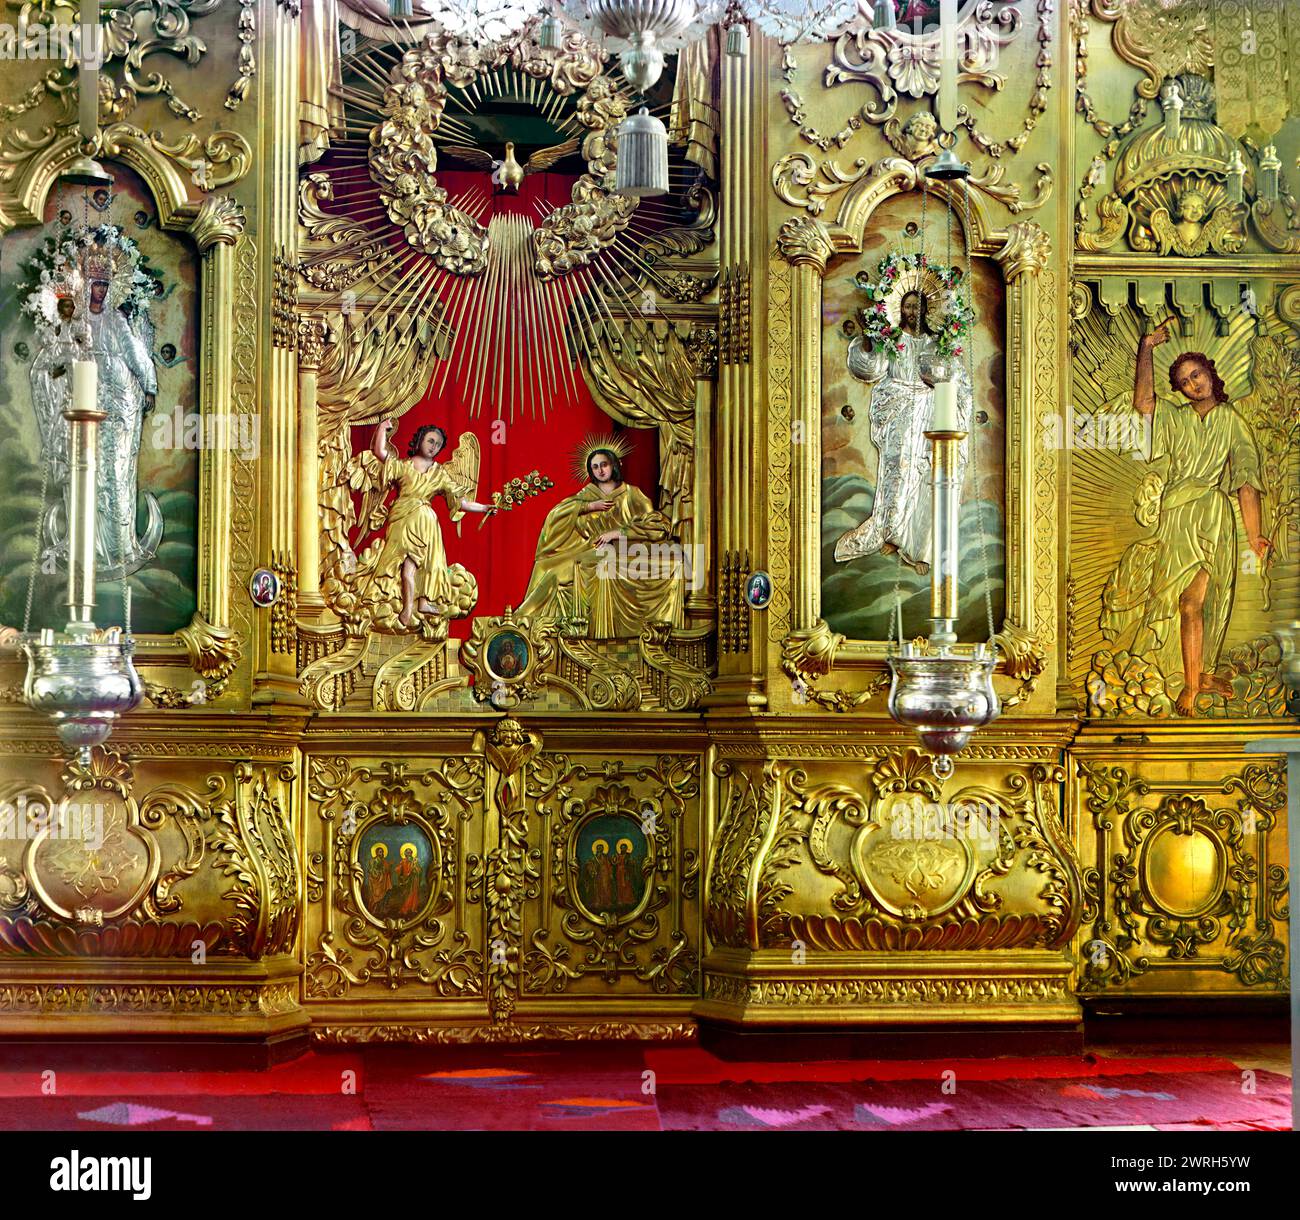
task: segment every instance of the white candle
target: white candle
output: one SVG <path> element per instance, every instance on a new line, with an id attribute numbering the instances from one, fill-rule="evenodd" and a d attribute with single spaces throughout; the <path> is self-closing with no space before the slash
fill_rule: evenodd
<path id="1" fill-rule="evenodd" d="M 958 414 L 956 386 L 953 381 L 937 382 L 934 387 L 933 410 L 930 430 L 938 432 L 954 432 L 963 431 Z"/>
<path id="2" fill-rule="evenodd" d="M 939 123 L 943 130 L 953 132 L 957 129 L 958 75 L 957 0 L 940 0 L 939 12 L 940 30 L 940 76 L 937 103 Z"/>
<path id="3" fill-rule="evenodd" d="M 73 386 L 72 405 L 76 411 L 93 411 L 97 409 L 97 365 L 95 361 L 78 360 L 73 362 Z"/>

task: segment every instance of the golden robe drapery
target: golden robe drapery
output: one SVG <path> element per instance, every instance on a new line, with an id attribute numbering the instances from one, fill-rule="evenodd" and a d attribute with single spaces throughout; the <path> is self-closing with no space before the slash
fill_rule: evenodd
<path id="1" fill-rule="evenodd" d="M 638 488 L 625 483 L 609 494 L 590 483 L 550 511 L 540 534 L 532 576 L 518 614 L 547 618 L 586 618 L 589 639 L 638 638 L 648 622 L 663 621 L 682 626 L 684 573 L 676 566 L 654 555 L 653 546 L 670 540 L 670 523 Z M 623 533 L 623 543 L 597 548 L 594 540 L 613 529 Z M 597 500 L 611 500 L 612 508 L 584 514 L 583 507 Z"/>

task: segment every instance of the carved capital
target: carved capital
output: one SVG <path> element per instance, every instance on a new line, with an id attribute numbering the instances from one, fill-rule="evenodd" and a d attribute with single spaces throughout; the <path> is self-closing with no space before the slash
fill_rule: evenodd
<path id="1" fill-rule="evenodd" d="M 199 250 L 204 252 L 217 243 L 234 246 L 246 228 L 246 215 L 243 207 L 229 195 L 208 195 L 199 207 L 190 232 Z"/>
<path id="2" fill-rule="evenodd" d="M 1005 281 L 1009 283 L 1026 271 L 1036 276 L 1048 263 L 1051 255 L 1051 241 L 1046 231 L 1034 221 L 1016 222 L 1009 226 L 1007 240 L 995 256 L 1002 267 Z"/>
<path id="3" fill-rule="evenodd" d="M 325 346 L 332 340 L 332 334 L 328 325 L 323 319 L 307 316 L 298 318 L 297 329 L 297 341 L 299 370 L 316 372 L 320 368 Z"/>
<path id="4" fill-rule="evenodd" d="M 819 274 L 823 274 L 835 252 L 828 227 L 822 222 L 806 216 L 792 218 L 783 224 L 778 236 L 777 243 L 781 255 L 793 265 L 813 265 Z"/>

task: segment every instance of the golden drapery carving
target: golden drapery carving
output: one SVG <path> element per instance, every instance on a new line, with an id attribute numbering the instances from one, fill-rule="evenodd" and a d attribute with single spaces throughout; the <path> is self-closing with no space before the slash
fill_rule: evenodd
<path id="1" fill-rule="evenodd" d="M 715 86 L 720 34 L 716 27 L 704 38 L 691 43 L 680 52 L 669 123 L 672 141 L 685 145 L 687 160 L 700 167 L 711 180 L 717 180 L 717 158 L 720 123 Z"/>
<path id="2" fill-rule="evenodd" d="M 688 347 L 689 329 L 679 330 L 675 325 L 660 323 L 649 329 L 629 324 L 604 327 L 600 342 L 585 346 L 583 365 L 587 383 L 596 403 L 617 422 L 634 429 L 657 428 L 659 433 L 660 509 L 672 524 L 673 534 L 684 546 L 694 542 L 695 505 L 693 501 L 696 387 L 696 368 Z"/>
<path id="3" fill-rule="evenodd" d="M 300 40 L 299 61 L 299 163 L 306 164 L 315 161 L 329 149 L 331 135 L 344 121 L 343 101 L 336 91 L 342 88 L 337 0 L 315 0 L 305 6 L 298 23 Z"/>

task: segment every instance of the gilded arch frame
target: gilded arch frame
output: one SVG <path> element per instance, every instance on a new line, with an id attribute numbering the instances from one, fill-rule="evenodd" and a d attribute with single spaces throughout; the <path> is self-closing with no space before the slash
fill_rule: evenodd
<path id="1" fill-rule="evenodd" d="M 883 201 L 919 187 L 918 167 L 900 158 L 886 158 L 846 191 L 833 222 L 798 215 L 781 226 L 773 256 L 772 277 L 787 276 L 791 360 L 769 367 L 769 403 L 787 400 L 790 430 L 783 432 L 773 413 L 768 443 L 789 449 L 789 496 L 769 500 L 768 536 L 790 538 L 790 600 L 769 622 L 769 642 L 780 647 L 782 670 L 807 684 L 811 703 L 841 711 L 853 710 L 888 686 L 887 641 L 847 640 L 830 629 L 820 615 L 820 525 L 822 297 L 825 275 L 843 257 L 862 253 L 869 220 Z M 1048 233 L 1032 220 L 994 229 L 980 191 L 970 191 L 971 254 L 997 263 L 1005 288 L 1006 423 L 1006 598 L 998 672 L 1015 682 L 1015 690 L 1000 682 L 1005 706 L 1042 715 L 1055 712 L 1057 592 L 1054 563 L 1057 550 L 1059 455 L 1043 446 L 1057 408 L 1059 380 L 1055 274 L 1050 266 L 1051 245 Z M 942 181 L 929 184 L 938 197 L 960 208 L 961 188 Z M 781 691 L 777 706 L 789 704 L 790 693 Z M 790 435 L 802 435 L 802 444 L 790 444 Z"/>
<path id="2" fill-rule="evenodd" d="M 248 144 L 234 132 L 217 132 L 203 145 L 193 138 L 174 147 L 132 125 L 121 123 L 103 129 L 99 156 L 120 162 L 141 176 L 155 200 L 160 228 L 188 236 L 198 253 L 199 351 L 197 406 L 203 416 L 228 414 L 231 408 L 234 362 L 236 250 L 247 224 L 243 207 L 230 195 L 210 193 L 195 201 L 190 198 L 187 171 L 205 162 L 216 168 L 213 187 L 228 185 L 244 175 L 252 158 Z M 232 628 L 232 565 L 230 521 L 233 503 L 234 455 L 227 445 L 200 449 L 196 610 L 189 624 L 170 634 L 138 634 L 136 660 L 142 666 L 186 667 L 218 690 L 204 697 L 204 703 L 222 692 L 239 659 L 242 648 Z M 0 238 L 15 228 L 40 224 L 49 192 L 80 149 L 79 133 L 72 128 L 35 152 L 0 195 Z M 144 674 L 147 695 L 158 706 L 185 706 L 189 701 L 183 692 L 152 682 Z M 17 640 L 0 645 L 0 660 L 16 657 Z"/>

